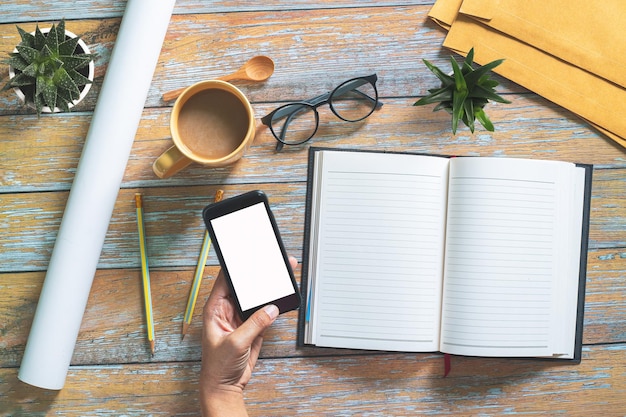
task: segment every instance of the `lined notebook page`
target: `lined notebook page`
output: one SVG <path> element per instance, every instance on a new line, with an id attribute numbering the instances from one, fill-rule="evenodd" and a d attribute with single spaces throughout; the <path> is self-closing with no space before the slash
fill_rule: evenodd
<path id="1" fill-rule="evenodd" d="M 310 274 L 314 282 L 312 326 L 313 341 L 317 346 L 410 351 L 430 351 L 438 349 L 446 192 L 447 184 L 448 160 L 444 158 L 372 153 L 323 151 L 316 154 L 321 172 L 316 184 L 321 187 L 316 199 L 319 234 L 313 243 L 316 261 Z"/>
<path id="2" fill-rule="evenodd" d="M 493 158 L 456 158 L 451 163 L 450 173 L 441 350 L 448 353 L 487 356 L 549 356 L 553 354 L 553 336 L 558 333 L 556 328 L 571 325 L 561 320 L 556 311 L 560 303 L 557 281 L 566 244 L 561 238 L 564 225 L 559 222 L 568 217 L 568 200 L 563 197 L 566 186 L 560 176 L 563 168 L 574 167 L 566 163 Z"/>

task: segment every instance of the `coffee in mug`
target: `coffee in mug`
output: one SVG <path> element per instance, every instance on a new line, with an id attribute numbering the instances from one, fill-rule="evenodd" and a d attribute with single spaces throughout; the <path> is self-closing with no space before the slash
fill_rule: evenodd
<path id="1" fill-rule="evenodd" d="M 183 91 L 173 107 L 170 123 L 171 134 L 174 145 L 157 158 L 153 165 L 154 173 L 161 178 L 168 178 L 193 162 L 212 167 L 221 167 L 232 163 L 241 158 L 254 138 L 255 122 L 252 107 L 242 92 L 230 83 L 217 80 L 210 80 L 195 84 Z"/>

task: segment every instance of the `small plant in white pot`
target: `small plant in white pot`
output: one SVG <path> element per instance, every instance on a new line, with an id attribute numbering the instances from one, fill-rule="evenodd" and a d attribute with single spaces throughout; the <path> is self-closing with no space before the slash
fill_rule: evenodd
<path id="1" fill-rule="evenodd" d="M 49 29 L 40 30 L 38 24 L 34 33 L 28 33 L 18 26 L 17 29 L 21 37 L 21 42 L 17 45 L 7 61 L 9 65 L 9 80 L 4 86 L 2 91 L 13 89 L 23 102 L 34 108 L 39 116 L 43 112 L 53 112 L 68 111 L 85 97 L 89 90 L 94 78 L 94 64 L 93 57 L 84 41 L 71 32 L 65 30 L 65 21 L 61 20 L 58 25 L 54 25 Z"/>

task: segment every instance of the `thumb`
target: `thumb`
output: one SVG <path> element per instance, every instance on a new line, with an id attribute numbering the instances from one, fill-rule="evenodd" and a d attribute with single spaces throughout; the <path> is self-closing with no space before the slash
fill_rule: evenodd
<path id="1" fill-rule="evenodd" d="M 279 313 L 279 309 L 274 305 L 268 305 L 257 311 L 244 322 L 235 332 L 240 340 L 250 346 L 258 336 L 262 335 L 265 330 L 274 322 Z"/>

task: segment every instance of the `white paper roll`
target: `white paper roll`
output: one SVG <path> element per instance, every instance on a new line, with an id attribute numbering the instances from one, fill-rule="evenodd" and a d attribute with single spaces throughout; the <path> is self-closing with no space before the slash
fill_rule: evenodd
<path id="1" fill-rule="evenodd" d="M 175 0 L 128 0 L 126 8 L 99 96 L 50 261 L 18 376 L 23 382 L 46 389 L 60 390 L 64 385 L 101 251 L 151 82 L 172 13 Z"/>

